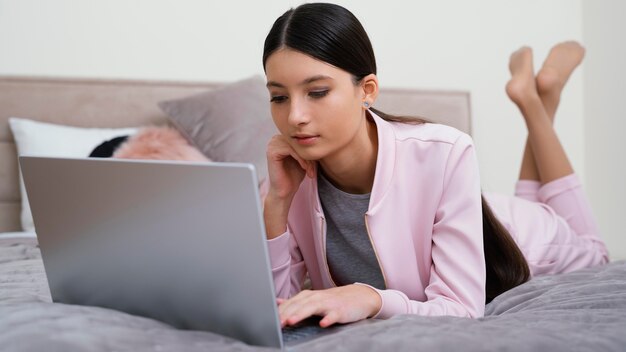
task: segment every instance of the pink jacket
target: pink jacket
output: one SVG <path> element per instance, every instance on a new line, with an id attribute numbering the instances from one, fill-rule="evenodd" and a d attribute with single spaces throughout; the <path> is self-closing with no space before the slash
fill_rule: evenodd
<path id="1" fill-rule="evenodd" d="M 365 223 L 386 284 L 386 290 L 376 290 L 382 298 L 382 307 L 375 318 L 388 318 L 398 314 L 449 315 L 465 317 L 480 317 L 484 315 L 486 278 L 483 245 L 481 195 L 478 167 L 472 140 L 469 136 L 453 128 L 436 124 L 414 125 L 388 122 L 370 112 L 377 126 L 379 145 L 375 175 L 368 211 L 365 215 Z M 286 233 L 267 241 L 277 296 L 286 298 L 298 293 L 308 271 L 313 290 L 336 287 L 330 275 L 325 253 L 326 224 L 317 192 L 317 180 L 305 177 L 291 204 Z"/>

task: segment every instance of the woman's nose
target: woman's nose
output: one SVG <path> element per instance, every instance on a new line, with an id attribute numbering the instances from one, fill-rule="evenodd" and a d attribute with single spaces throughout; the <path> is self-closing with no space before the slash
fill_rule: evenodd
<path id="1" fill-rule="evenodd" d="M 289 114 L 289 120 L 290 124 L 297 126 L 297 125 L 301 125 L 305 124 L 309 122 L 309 117 L 308 112 L 303 102 L 293 99 L 291 102 Z"/>

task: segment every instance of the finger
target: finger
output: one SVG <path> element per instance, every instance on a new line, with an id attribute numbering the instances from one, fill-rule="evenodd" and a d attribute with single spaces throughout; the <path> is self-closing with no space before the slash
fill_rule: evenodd
<path id="1" fill-rule="evenodd" d="M 282 303 L 286 301 L 286 299 L 280 298 L 276 298 L 276 301 L 277 305 L 281 305 Z"/>
<path id="2" fill-rule="evenodd" d="M 281 325 L 292 325 L 297 323 L 296 318 L 299 315 L 302 308 L 301 299 L 296 299 L 292 298 L 284 302 L 279 307 L 279 313 Z"/>
<path id="3" fill-rule="evenodd" d="M 316 314 L 314 314 L 307 310 L 303 310 L 305 311 L 300 311 L 293 315 L 286 318 L 285 323 L 288 325 L 295 325 L 299 323 L 303 320 L 308 318 Z"/>
<path id="4" fill-rule="evenodd" d="M 319 323 L 319 324 L 322 328 L 326 328 L 340 321 L 340 314 L 336 311 L 330 311 Z"/>
<path id="5" fill-rule="evenodd" d="M 308 161 L 306 161 L 299 156 L 295 151 L 291 150 L 290 153 L 290 154 L 300 165 L 303 170 L 308 173 L 308 169 L 309 169 L 308 165 Z"/>
<path id="6" fill-rule="evenodd" d="M 289 144 L 289 143 L 285 141 L 280 139 L 282 137 L 277 137 L 277 141 L 281 141 L 277 143 L 277 149 L 280 148 L 277 152 L 277 155 L 282 155 L 282 159 L 283 158 L 289 155 L 297 161 L 302 169 L 304 170 L 309 177 L 313 178 L 314 176 L 313 162 L 301 158 Z"/>
<path id="7" fill-rule="evenodd" d="M 303 170 L 307 169 L 305 161 L 296 154 L 290 147 L 286 146 L 281 146 L 273 151 L 268 157 L 276 161 L 284 162 L 290 158 L 294 160 Z"/>
<path id="8" fill-rule="evenodd" d="M 294 310 L 294 302 L 293 302 L 295 297 L 292 297 L 292 298 L 285 300 L 278 305 L 278 310 L 280 323 L 282 327 L 286 326 L 288 318 L 291 316 Z"/>
<path id="9" fill-rule="evenodd" d="M 281 322 L 289 325 L 293 325 L 313 315 L 321 315 L 321 311 L 323 308 L 320 303 L 320 299 L 316 296 L 304 297 L 306 298 L 299 297 L 299 299 L 292 299 L 279 307 L 280 317 Z"/>
<path id="10" fill-rule="evenodd" d="M 293 305 L 288 309 L 279 314 L 281 326 L 294 325 L 307 318 L 312 315 L 309 309 L 303 308 L 304 306 L 300 305 L 296 306 Z M 280 311 L 281 306 L 279 306 Z"/>

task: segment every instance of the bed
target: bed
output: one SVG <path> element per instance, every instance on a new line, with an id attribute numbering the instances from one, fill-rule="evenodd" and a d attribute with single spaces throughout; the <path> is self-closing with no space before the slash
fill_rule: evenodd
<path id="1" fill-rule="evenodd" d="M 232 85 L 225 83 L 181 82 L 15 77 L 0 77 L 0 349 L 4 351 L 234 351 L 256 350 L 260 348 L 208 332 L 179 330 L 158 321 L 103 308 L 52 303 L 34 231 L 24 231 L 16 145 L 8 123 L 9 117 L 19 117 L 46 122 L 82 127 L 115 128 L 172 124 L 172 119 L 159 106 L 159 102 L 181 100 L 201 94 L 216 94 Z M 566 274 L 538 277 L 501 295 L 487 305 L 485 318 L 476 319 L 445 317 L 398 316 L 375 324 L 354 327 L 337 334 L 299 346 L 298 350 L 325 351 L 387 350 L 472 351 L 626 351 L 626 262 L 621 261 Z M 375 106 L 384 111 L 400 114 L 420 115 L 436 122 L 448 124 L 471 134 L 470 96 L 467 92 L 385 89 Z M 196 136 L 187 135 L 193 143 Z"/>

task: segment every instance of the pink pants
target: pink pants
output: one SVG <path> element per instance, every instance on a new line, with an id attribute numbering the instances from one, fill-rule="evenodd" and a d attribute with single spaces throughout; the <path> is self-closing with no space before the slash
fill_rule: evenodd
<path id="1" fill-rule="evenodd" d="M 509 231 L 522 251 L 529 265 L 532 276 L 547 274 L 563 273 L 607 263 L 609 259 L 606 247 L 599 235 L 599 231 L 588 201 L 576 174 L 572 174 L 542 185 L 537 181 L 521 180 L 516 183 L 515 197 L 506 197 L 495 195 L 486 195 L 487 200 L 498 218 Z"/>

